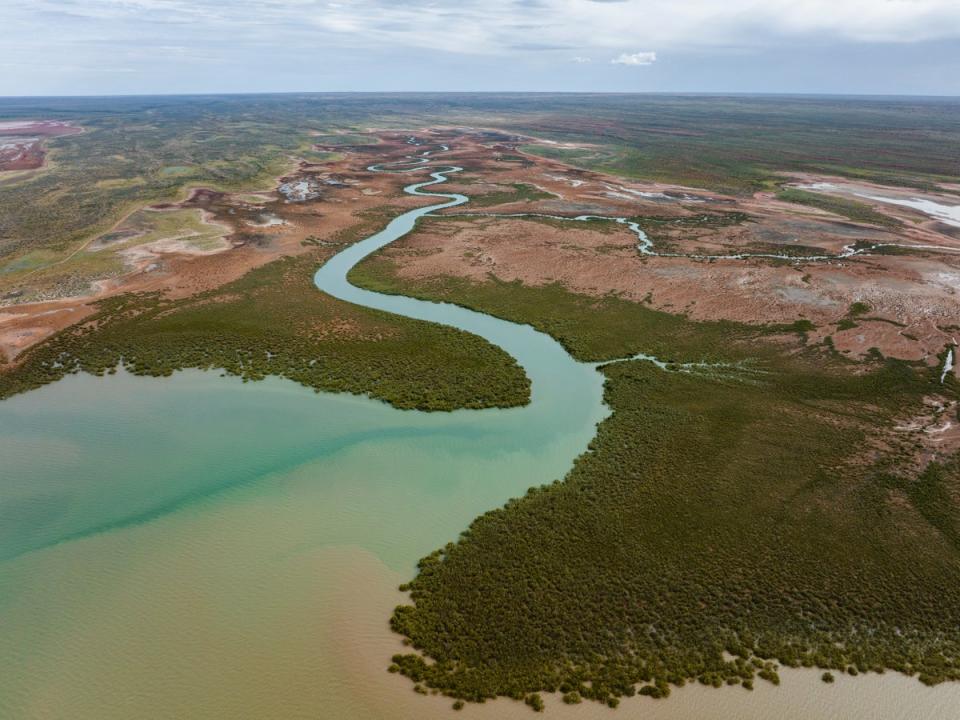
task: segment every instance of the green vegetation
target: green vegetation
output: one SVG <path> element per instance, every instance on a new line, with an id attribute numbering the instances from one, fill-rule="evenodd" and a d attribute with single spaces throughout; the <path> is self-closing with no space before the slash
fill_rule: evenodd
<path id="1" fill-rule="evenodd" d="M 542 712 L 544 709 L 544 704 L 541 696 L 537 693 L 532 693 L 525 698 L 525 702 L 530 708 L 536 712 Z"/>
<path id="2" fill-rule="evenodd" d="M 856 222 L 878 225 L 894 228 L 902 227 L 902 223 L 895 218 L 878 212 L 866 203 L 824 194 L 811 192 L 793 188 L 781 190 L 777 195 L 777 199 L 788 202 L 816 208 L 851 219 Z"/>
<path id="3" fill-rule="evenodd" d="M 856 318 L 861 318 L 864 320 L 872 320 L 890 323 L 902 327 L 903 325 L 894 321 L 886 320 L 882 318 L 863 318 L 861 317 L 873 309 L 866 303 L 857 301 L 851 304 L 848 310 L 847 315 L 836 323 L 837 330 L 847 330 L 859 327 Z"/>
<path id="4" fill-rule="evenodd" d="M 507 190 L 475 195 L 471 195 L 471 207 L 487 207 L 519 202 L 527 202 L 545 199 L 549 199 L 553 197 L 550 193 L 543 192 L 532 185 L 524 183 L 512 183 L 513 190 Z"/>
<path id="5" fill-rule="evenodd" d="M 342 133 L 340 134 L 318 134 L 312 138 L 313 142 L 322 146 L 333 146 L 335 147 L 361 145 L 368 145 L 375 141 L 369 135 L 365 135 L 354 133 Z"/>
<path id="6" fill-rule="evenodd" d="M 836 352 L 801 345 L 810 321 L 759 328 L 728 322 L 698 323 L 615 297 L 579 297 L 556 285 L 533 289 L 514 283 L 437 279 L 399 286 L 388 260 L 376 257 L 355 269 L 351 279 L 374 289 L 454 302 L 547 331 L 579 358 L 604 363 L 645 351 L 669 361 L 672 373 L 634 359 L 605 365 L 606 400 L 614 412 L 565 480 L 538 489 L 478 518 L 459 540 L 424 558 L 409 588 L 412 605 L 397 608 L 391 624 L 418 652 L 396 655 L 391 670 L 410 677 L 416 691 L 475 701 L 506 694 L 541 711 L 543 692 L 558 692 L 572 705 L 584 698 L 616 706 L 622 696 L 664 697 L 687 681 L 752 688 L 756 677 L 777 684 L 780 666 L 813 666 L 853 675 L 892 667 L 930 684 L 960 677 L 960 463 L 957 457 L 916 470 L 913 442 L 884 431 L 931 392 L 957 395 L 954 379 L 941 386 L 934 370 L 872 354 L 857 373 L 844 372 Z M 150 98 L 1 100 L 0 116 L 72 119 L 87 132 L 51 141 L 50 164 L 41 171 L 0 176 L 0 272 L 8 278 L 51 264 L 143 203 L 172 199 L 193 185 L 252 190 L 267 183 L 296 157 L 323 157 L 309 150 L 315 133 L 377 125 L 407 128 L 431 123 L 488 125 L 586 146 L 572 150 L 539 146 L 526 149 L 593 169 L 741 194 L 779 188 L 784 171 L 823 172 L 923 188 L 954 174 L 960 141 L 955 100 L 872 100 L 538 95 L 298 96 Z M 21 366 L 0 375 L 0 398 L 39 386 L 73 372 L 111 373 L 119 364 L 138 374 L 166 376 L 179 368 L 219 368 L 253 381 L 273 373 L 314 388 L 371 394 L 401 408 L 441 409 L 518 405 L 529 399 L 529 383 L 516 363 L 498 348 L 466 333 L 343 304 L 317 292 L 309 280 L 321 252 L 275 262 L 223 287 L 178 301 L 145 294 L 101 301 L 97 315 L 25 353 Z M 798 335 L 794 356 L 763 338 L 784 332 Z M 875 223 L 861 206 L 831 204 L 832 211 Z M 693 220 L 734 224 L 747 220 L 732 213 Z M 495 201 L 526 200 L 528 186 L 518 186 Z M 329 241 L 349 243 L 367 228 L 353 228 Z M 681 372 L 677 362 L 717 364 Z M 849 323 L 870 310 L 850 307 Z"/>
<path id="7" fill-rule="evenodd" d="M 948 99 L 860 99 L 481 94 L 414 95 L 360 94 L 351 96 L 298 94 L 247 96 L 0 99 L 0 120 L 46 117 L 75 122 L 86 132 L 50 140 L 50 163 L 41 171 L 0 174 L 0 259 L 10 259 L 38 247 L 60 255 L 107 228 L 128 211 L 146 203 L 175 199 L 193 185 L 237 190 L 265 187 L 297 157 L 316 160 L 325 156 L 311 147 L 372 142 L 357 129 L 371 126 L 410 128 L 434 123 L 496 125 L 506 130 L 584 146 L 576 149 L 538 146 L 525 149 L 587 168 L 738 193 L 777 189 L 784 171 L 825 172 L 860 179 L 925 188 L 956 174 L 952 159 L 960 152 L 956 102 Z M 523 161 L 523 157 L 507 153 L 502 159 Z"/>
<path id="8" fill-rule="evenodd" d="M 202 103 L 160 98 L 114 99 L 106 103 L 80 99 L 48 101 L 42 115 L 72 120 L 85 128 L 85 133 L 51 140 L 51 167 L 6 183 L 0 174 L 0 258 L 38 247 L 63 253 L 117 221 L 124 212 L 145 203 L 178 198 L 185 187 L 200 185 L 228 189 L 273 186 L 273 178 L 291 164 L 288 155 L 303 142 L 302 130 L 295 129 L 296 118 L 283 119 L 262 109 L 259 116 L 217 112 L 217 102 Z M 21 106 L 30 102 L 10 100 L 0 104 L 0 117 L 16 117 L 19 113 L 35 115 L 38 110 Z"/>
<path id="9" fill-rule="evenodd" d="M 928 189 L 956 174 L 948 159 L 960 150 L 955 101 L 814 98 L 611 96 L 591 102 L 589 119 L 583 118 L 583 98 L 557 96 L 538 99 L 541 110 L 535 117 L 505 110 L 497 126 L 564 143 L 584 143 L 579 149 L 530 144 L 523 150 L 590 169 L 740 194 L 776 189 L 782 181 L 782 172 L 818 172 L 881 183 Z"/>
<path id="10" fill-rule="evenodd" d="M 873 357 L 859 374 L 850 373 L 812 347 L 791 356 L 761 340 L 770 330 L 728 323 L 697 323 L 615 298 L 585 298 L 555 286 L 532 288 L 513 283 L 436 279 L 415 282 L 414 295 L 455 302 L 550 331 L 580 359 L 607 360 L 644 351 L 672 359 L 726 361 L 727 365 L 687 372 L 664 372 L 641 360 L 606 364 L 606 401 L 614 411 L 566 479 L 538 489 L 478 518 L 460 538 L 420 561 L 418 576 L 408 584 L 412 605 L 397 607 L 391 624 L 417 651 L 392 658 L 399 671 L 422 685 L 471 702 L 503 695 L 526 701 L 538 692 L 560 692 L 568 703 L 583 698 L 615 705 L 621 695 L 667 696 L 671 688 L 692 681 L 714 686 L 737 683 L 750 690 L 756 678 L 778 684 L 780 667 L 818 667 L 849 673 L 896 669 L 931 683 L 960 677 L 960 457 L 914 472 L 912 443 L 883 430 L 938 388 L 933 372 L 923 366 Z M 380 291 L 401 289 L 382 255 L 357 266 L 350 279 Z M 878 457 L 866 452 L 867 437 L 880 433 L 889 450 Z M 790 329 L 801 333 L 810 326 L 802 320 Z"/>
<path id="11" fill-rule="evenodd" d="M 762 331 L 768 334 L 795 333 L 803 335 L 816 329 L 816 325 L 808 319 L 800 319 L 788 324 L 771 324 L 761 327 Z"/>
<path id="12" fill-rule="evenodd" d="M 738 226 L 750 221 L 751 215 L 737 211 L 725 212 L 703 213 L 684 217 L 636 216 L 628 218 L 642 227 L 648 238 L 652 241 L 657 252 L 671 252 L 680 253 L 685 251 L 677 243 L 688 230 L 712 229 Z M 778 245 L 772 252 L 783 252 Z M 612 221 L 595 221 L 600 222 L 614 223 Z"/>
<path id="13" fill-rule="evenodd" d="M 320 293 L 311 283 L 312 271 L 322 259 L 317 255 L 278 260 L 220 288 L 181 300 L 167 300 L 154 294 L 126 295 L 102 301 L 96 315 L 27 352 L 19 367 L 0 375 L 0 398 L 41 386 L 78 370 L 98 374 L 112 372 L 120 363 L 135 374 L 163 376 L 182 368 L 221 369 L 250 381 L 277 374 L 316 389 L 369 394 L 404 409 L 443 410 L 521 405 L 529 400 L 529 381 L 514 360 L 502 350 L 477 337 L 461 331 L 353 306 Z"/>
<path id="14" fill-rule="evenodd" d="M 629 219 L 636 222 L 645 228 L 649 227 L 654 229 L 665 227 L 670 227 L 686 229 L 711 228 L 717 228 L 737 226 L 751 220 L 751 216 L 747 213 L 735 211 L 716 213 L 702 213 L 697 215 L 681 217 L 635 216 Z"/>
<path id="15" fill-rule="evenodd" d="M 506 282 L 493 278 L 484 283 L 448 277 L 421 280 L 415 283 L 397 281 L 393 262 L 382 255 L 374 255 L 361 262 L 351 272 L 348 279 L 355 284 L 379 292 L 450 302 L 516 322 L 527 323 L 555 337 L 578 360 L 595 362 L 627 357 L 642 352 L 673 362 L 729 360 L 736 353 L 739 359 L 756 356 L 763 348 L 729 348 L 729 340 L 734 337 L 754 337 L 783 332 L 805 332 L 813 328 L 807 319 L 793 324 L 762 327 L 748 326 L 728 321 L 695 323 L 682 316 L 655 310 L 641 303 L 636 303 L 613 296 L 598 298 L 573 294 L 557 283 L 538 288 L 527 288 L 518 281 Z"/>

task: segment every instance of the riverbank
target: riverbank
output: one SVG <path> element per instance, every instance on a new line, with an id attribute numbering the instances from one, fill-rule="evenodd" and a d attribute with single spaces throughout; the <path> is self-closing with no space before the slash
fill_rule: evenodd
<path id="1" fill-rule="evenodd" d="M 662 612 L 712 626 L 718 606 L 750 600 L 763 606 L 770 577 L 738 574 L 741 565 L 791 567 L 764 534 L 774 518 L 802 562 L 816 566 L 819 581 L 846 556 L 861 560 L 858 539 L 885 540 L 853 526 L 850 541 L 828 535 L 830 516 L 808 538 L 783 495 L 807 509 L 825 498 L 794 482 L 853 446 L 877 406 L 912 398 L 911 367 L 894 363 L 858 379 L 796 374 L 796 368 L 731 366 L 731 372 L 665 373 L 645 363 L 625 362 L 605 368 L 608 399 L 616 411 L 592 443 L 594 424 L 609 412 L 600 402 L 600 374 L 570 358 L 557 341 L 518 322 L 540 323 L 585 357 L 609 360 L 609 349 L 643 347 L 630 303 L 604 303 L 524 288 L 496 288 L 499 320 L 479 301 L 447 293 L 444 306 L 352 288 L 344 278 L 356 261 L 414 226 L 410 214 L 330 261 L 315 275 L 319 286 L 346 300 L 476 333 L 516 358 L 532 381 L 531 405 L 521 408 L 443 414 L 405 413 L 359 397 L 319 395 L 273 379 L 237 392 L 236 380 L 184 372 L 167 379 L 74 377 L 0 404 L 5 426 L 17 428 L 3 451 L 20 479 L 3 504 L 33 511 L 10 527 L 7 544 L 50 534 L 38 547 L 13 553 L 0 580 L 10 611 L 0 657 L 12 669 L 0 682 L 11 717 L 50 717 L 69 706 L 73 717 L 204 713 L 210 717 L 313 717 L 334 707 L 345 718 L 449 716 L 451 699 L 414 694 L 407 679 L 385 672 L 387 655 L 402 648 L 385 626 L 385 608 L 398 601 L 397 580 L 413 575 L 412 561 L 470 525 L 459 546 L 490 540 L 489 524 L 523 517 L 551 521 L 529 537 L 519 525 L 504 525 L 505 551 L 480 557 L 481 570 L 533 559 L 549 569 L 504 576 L 536 580 L 499 597 L 517 600 L 532 621 L 553 602 L 575 603 L 583 618 L 597 597 L 659 602 Z M 684 686 L 665 701 L 624 699 L 620 712 L 675 712 L 674 700 L 709 693 L 749 705 L 764 692 Z M 699 324 L 660 313 L 657 342 L 681 341 L 689 353 L 704 345 Z M 486 512 L 533 485 L 547 485 L 566 474 L 573 457 L 591 444 L 566 481 L 508 504 L 507 511 Z M 690 594 L 684 584 L 705 568 L 724 574 L 708 593 Z M 528 707 L 502 700 L 464 712 L 527 716 Z M 589 716 L 611 711 L 593 702 L 571 709 L 548 696 L 551 711 Z M 592 543 L 625 550 L 617 560 L 641 565 L 608 569 L 609 552 L 582 554 Z M 472 638 L 517 619 L 496 609 L 497 621 L 471 624 Z M 542 640 L 527 627 L 509 635 L 514 649 Z M 548 326 L 529 310 L 548 306 L 567 324 Z M 911 525 L 929 553 L 938 526 Z M 948 684 L 923 697 L 928 710 L 954 690 Z M 587 626 L 616 634 L 624 624 L 608 617 Z M 697 655 L 703 635 L 676 635 Z M 911 546 L 902 550 L 916 572 L 926 567 Z M 560 563 L 542 548 L 543 539 L 555 538 Z M 922 514 L 928 497 L 907 495 L 907 502 Z M 588 542 L 567 543 L 566 531 L 585 531 Z M 730 522 L 738 510 L 753 518 L 753 527 Z M 169 457 L 177 458 L 176 485 L 169 483 Z M 872 510 L 906 489 L 895 485 Z M 691 713 L 715 707 L 707 694 Z M 819 491 L 837 488 L 821 472 Z M 729 338 L 730 326 L 719 326 L 713 339 Z M 637 580 L 650 586 L 640 593 L 625 585 Z M 720 358 L 732 350 L 721 345 L 709 349 Z M 477 575 L 456 587 L 470 592 Z M 54 577 L 63 591 L 49 594 Z M 672 629 L 661 619 L 656 632 Z"/>
<path id="2" fill-rule="evenodd" d="M 0 714 L 13 720 L 127 720 L 133 715 L 180 717 L 202 713 L 212 720 L 255 720 L 274 715 L 303 720 L 327 714 L 354 720 L 451 718 L 450 699 L 415 694 L 406 678 L 386 672 L 385 661 L 403 647 L 385 620 L 403 595 L 395 589 L 413 573 L 412 561 L 468 525 L 475 516 L 524 490 L 527 482 L 563 473 L 568 458 L 543 456 L 541 439 L 505 448 L 530 423 L 502 424 L 518 411 L 495 412 L 483 433 L 438 433 L 426 444 L 424 432 L 386 431 L 385 421 L 398 415 L 384 404 L 346 396 L 316 395 L 289 382 L 272 379 L 249 385 L 208 373 L 186 372 L 167 378 L 74 376 L 50 387 L 0 403 L 0 426 L 21 428 L 0 442 L 7 468 L 34 468 L 22 485 L 49 494 L 49 479 L 69 477 L 74 517 L 81 507 L 76 493 L 89 483 L 96 496 L 121 497 L 110 485 L 148 496 L 172 477 L 159 469 L 175 460 L 175 476 L 188 485 L 209 477 L 210 468 L 249 467 L 251 458 L 265 456 L 294 466 L 255 474 L 243 486 L 197 498 L 176 512 L 62 544 L 0 564 L 4 612 L 0 618 Z M 821 720 L 947 720 L 960 702 L 960 685 L 949 683 L 931 689 L 895 673 L 838 678 L 833 686 L 821 683 L 818 672 L 786 669 L 779 687 L 760 682 L 753 691 L 692 685 L 674 691 L 669 700 L 627 699 L 614 711 L 592 702 L 570 707 L 548 695 L 546 716 L 563 720 L 634 719 Z M 310 460 L 318 441 L 339 427 L 345 435 L 360 427 L 381 428 L 376 437 L 324 459 Z M 502 699 L 464 708 L 463 717 L 515 720 L 533 717 L 525 705 Z M 583 426 L 580 436 L 554 435 L 555 451 L 585 443 L 594 430 Z M 184 438 L 206 453 L 184 465 Z M 91 438 L 101 438 L 99 452 L 90 447 Z M 403 412 L 401 420 L 425 416 Z M 376 415 L 357 415 L 362 406 Z M 139 483 L 126 471 L 136 468 Z"/>
<path id="3" fill-rule="evenodd" d="M 911 441 L 896 423 L 901 415 L 921 412 L 930 395 L 941 392 L 933 369 L 877 357 L 856 374 L 805 341 L 812 324 L 773 328 L 696 323 L 614 298 L 592 303 L 554 286 L 532 288 L 516 283 L 432 278 L 416 283 L 398 280 L 383 257 L 359 265 L 351 278 L 375 290 L 449 302 L 550 331 L 581 359 L 600 361 L 669 349 L 672 358 L 716 361 L 681 373 L 665 373 L 632 361 L 606 367 L 606 399 L 614 411 L 568 477 L 478 519 L 461 539 L 425 558 L 411 584 L 411 604 L 397 607 L 392 626 L 423 653 L 397 653 L 393 670 L 411 678 L 416 688 L 476 701 L 505 695 L 537 705 L 537 692 L 557 691 L 614 705 L 637 692 L 661 697 L 687 682 L 755 688 L 755 677 L 778 684 L 780 667 L 810 666 L 860 674 L 874 668 L 902 669 L 931 684 L 955 678 L 952 599 L 940 611 L 933 608 L 943 596 L 942 577 L 954 567 L 950 525 L 934 515 L 933 499 L 949 493 L 957 461 L 951 454 L 925 459 L 918 470 Z M 919 548 L 904 543 L 903 532 L 922 540 L 924 563 Z M 795 334 L 793 357 L 785 353 L 783 335 Z M 906 502 L 909 512 L 887 514 L 894 502 Z M 863 524 L 880 512 L 886 522 Z M 937 501 L 937 513 L 954 513 Z"/>

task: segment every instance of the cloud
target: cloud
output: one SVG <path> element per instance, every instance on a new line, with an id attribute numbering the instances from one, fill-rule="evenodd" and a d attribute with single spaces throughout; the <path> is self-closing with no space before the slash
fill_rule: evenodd
<path id="1" fill-rule="evenodd" d="M 634 66 L 645 66 L 652 65 L 657 59 L 656 52 L 650 51 L 631 53 L 623 53 L 611 60 L 611 64 L 616 64 Z"/>
<path id="2" fill-rule="evenodd" d="M 66 35 L 97 42 L 106 55 L 114 38 L 119 41 L 137 34 L 165 45 L 183 44 L 182 35 L 189 35 L 190 45 L 235 45 L 269 36 L 277 47 L 296 47 L 409 48 L 488 56 L 528 50 L 535 43 L 538 50 L 570 50 L 582 58 L 621 50 L 627 27 L 635 44 L 661 50 L 775 47 L 785 42 L 907 43 L 960 38 L 960 3 L 955 0 L 815 0 L 687 0 L 671 3 L 660 0 L 517 0 L 327 0 L 0 0 L 0 25 L 8 29 L 7 38 L 20 33 L 42 35 L 53 48 L 56 37 Z M 95 34 L 69 20 L 73 17 L 97 24 Z M 624 64 L 647 64 L 626 60 Z"/>
<path id="3" fill-rule="evenodd" d="M 271 67 L 285 67 L 276 77 L 278 86 L 293 68 L 307 74 L 348 65 L 414 89 L 433 82 L 425 76 L 390 76 L 399 65 L 430 62 L 463 68 L 464 78 L 485 73 L 490 83 L 503 78 L 500 68 L 509 68 L 508 83 L 527 70 L 556 78 L 557 85 L 569 84 L 559 68 L 582 64 L 581 78 L 609 63 L 639 68 L 657 62 L 653 52 L 624 52 L 625 41 L 635 48 L 653 48 L 670 59 L 671 72 L 689 72 L 691 57 L 701 63 L 741 56 L 768 56 L 788 73 L 800 65 L 783 59 L 809 53 L 841 59 L 862 50 L 887 58 L 895 70 L 897 57 L 907 52 L 920 56 L 925 47 L 945 93 L 956 94 L 955 51 L 946 44 L 960 42 L 960 0 L 682 0 L 391 0 L 0 0 L 0 26 L 4 31 L 0 62 L 43 63 L 47 57 L 66 54 L 84 67 L 112 67 L 119 54 L 136 58 L 135 68 L 150 76 L 173 78 L 170 63 L 217 57 L 239 77 Z M 31 85 L 29 78 L 0 73 L 0 94 Z M 627 73 L 605 73 L 619 82 L 636 80 Z M 737 88 L 739 80 L 725 76 L 724 83 Z M 757 73 L 765 70 L 765 61 L 757 60 Z M 341 73 L 345 84 L 351 83 L 350 73 Z M 183 52 L 168 49 L 172 46 L 190 48 Z"/>
<path id="4" fill-rule="evenodd" d="M 536 42 L 519 42 L 508 46 L 508 49 L 527 51 L 543 51 L 566 50 L 572 49 L 566 45 L 551 44 Z"/>

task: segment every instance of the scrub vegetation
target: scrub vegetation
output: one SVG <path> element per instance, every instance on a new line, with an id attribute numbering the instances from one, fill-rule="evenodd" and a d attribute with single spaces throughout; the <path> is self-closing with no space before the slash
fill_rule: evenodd
<path id="1" fill-rule="evenodd" d="M 422 560 L 409 589 L 412 604 L 397 607 L 391 624 L 418 652 L 395 655 L 393 668 L 421 685 L 461 699 L 479 701 L 503 695 L 526 701 L 536 692 L 562 692 L 564 703 L 590 699 L 614 705 L 622 695 L 662 697 L 687 682 L 752 688 L 756 678 L 778 683 L 780 667 L 815 667 L 849 673 L 898 669 L 931 684 L 960 677 L 960 458 L 927 466 L 918 474 L 911 462 L 913 445 L 884 430 L 933 392 L 958 393 L 954 383 L 942 391 L 932 370 L 920 365 L 874 357 L 857 375 L 835 366 L 812 346 L 790 357 L 762 337 L 772 332 L 804 332 L 802 327 L 758 328 L 730 323 L 697 323 L 613 297 L 599 300 L 572 294 L 558 286 L 535 288 L 510 283 L 451 280 L 396 281 L 385 257 L 372 257 L 355 269 L 350 280 L 371 288 L 451 301 L 549 331 L 581 360 L 608 360 L 644 351 L 678 361 L 720 363 L 665 373 L 646 361 L 628 360 L 605 365 L 605 399 L 614 412 L 567 477 L 479 517 L 459 539 Z"/>
<path id="2" fill-rule="evenodd" d="M 524 183 L 513 183 L 513 190 L 506 190 L 474 195 L 471 194 L 471 207 L 486 207 L 519 202 L 527 202 L 546 199 L 550 199 L 552 195 L 542 191 L 531 185 Z"/>
<path id="3" fill-rule="evenodd" d="M 739 194 L 776 189 L 784 172 L 809 172 L 831 174 L 875 182 L 928 189 L 955 176 L 955 158 L 960 150 L 960 129 L 956 121 L 956 100 L 911 99 L 723 97 L 613 96 L 591 106 L 589 120 L 576 110 L 582 99 L 558 97 L 542 100 L 543 113 L 533 118 L 509 116 L 497 125 L 572 146 L 529 145 L 524 150 L 583 167 L 625 176 L 657 180 Z"/>
<path id="4" fill-rule="evenodd" d="M 100 301 L 99 311 L 80 325 L 66 329 L 48 341 L 27 351 L 18 367 L 0 374 L 0 398 L 35 388 L 74 372 L 111 373 L 120 365 L 138 375 L 165 376 L 183 368 L 218 369 L 255 381 L 274 374 L 316 389 L 372 395 L 402 409 L 443 410 L 524 405 L 529 399 L 529 380 L 511 356 L 482 339 L 462 331 L 350 305 L 320 293 L 311 281 L 313 271 L 323 258 L 316 254 L 279 260 L 252 271 L 239 280 L 186 299 L 168 300 L 154 294 L 129 294 Z"/>
<path id="5" fill-rule="evenodd" d="M 426 278 L 412 282 L 396 278 L 392 261 L 383 255 L 374 254 L 357 265 L 348 276 L 351 283 L 379 292 L 454 303 L 515 322 L 528 323 L 554 337 L 575 357 L 581 361 L 600 362 L 627 357 L 643 352 L 670 362 L 728 361 L 738 351 L 728 344 L 733 337 L 758 337 L 772 333 L 791 332 L 794 326 L 750 326 L 728 321 L 693 323 L 682 316 L 652 309 L 643 304 L 624 300 L 612 295 L 600 298 L 571 293 L 558 283 L 532 289 L 518 281 L 507 282 L 492 278 L 488 282 L 477 283 L 461 278 Z M 755 358 L 764 348 L 741 348 L 738 359 Z M 805 324 L 795 329 L 811 329 Z M 765 353 L 772 356 L 772 348 Z"/>
<path id="6" fill-rule="evenodd" d="M 159 98 L 115 98 L 108 101 L 88 99 L 49 99 L 38 109 L 36 100 L 7 100 L 0 103 L 0 117 L 36 116 L 39 112 L 83 126 L 85 133 L 50 140 L 51 166 L 32 174 L 6 179 L 0 174 L 0 260 L 32 248 L 63 254 L 97 232 L 105 230 L 132 208 L 152 202 L 177 199 L 186 187 L 200 186 L 229 189 L 271 187 L 275 177 L 291 164 L 289 155 L 306 142 L 301 132 L 296 132 L 290 118 L 283 120 L 263 109 L 260 114 L 217 112 L 226 101 L 193 102 Z"/>

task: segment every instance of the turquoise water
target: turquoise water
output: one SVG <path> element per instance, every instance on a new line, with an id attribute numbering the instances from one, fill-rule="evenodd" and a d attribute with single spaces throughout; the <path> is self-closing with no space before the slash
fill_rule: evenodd
<path id="1" fill-rule="evenodd" d="M 537 331 L 456 306 L 370 292 L 350 285 L 345 276 L 359 260 L 410 231 L 418 218 L 437 209 L 467 202 L 466 196 L 423 192 L 421 188 L 444 181 L 445 175 L 435 171 L 431 180 L 408 186 L 407 193 L 449 198 L 446 202 L 410 211 L 391 221 L 384 230 L 336 255 L 316 272 L 318 288 L 345 301 L 464 329 L 502 347 L 520 362 L 532 382 L 532 404 L 520 409 L 430 413 L 400 411 L 369 399 L 306 391 L 278 380 L 238 388 L 232 380 L 201 373 L 181 373 L 169 380 L 135 378 L 122 375 L 109 378 L 71 377 L 55 385 L 0 403 L 0 559 L 93 533 L 147 520 L 221 491 L 308 463 L 363 449 L 373 457 L 386 446 L 439 447 L 449 479 L 487 457 L 516 453 L 541 457 L 542 470 L 525 469 L 525 476 L 509 483 L 495 505 L 525 488 L 561 477 L 576 454 L 581 452 L 603 414 L 600 377 L 591 366 L 575 362 L 554 339 Z M 355 470 L 358 477 L 370 476 L 362 467 Z M 433 541 L 439 545 L 447 538 L 439 533 Z"/>
<path id="2" fill-rule="evenodd" d="M 397 641 L 386 627 L 398 583 L 412 576 L 417 559 L 456 537 L 475 517 L 536 485 L 562 478 L 606 414 L 600 373 L 571 359 L 559 344 L 535 330 L 453 306 L 373 293 L 350 286 L 345 274 L 361 258 L 404 234 L 428 211 L 468 201 L 461 195 L 438 195 L 444 202 L 398 216 L 383 231 L 333 257 L 316 274 L 317 287 L 343 300 L 461 328 L 499 344 L 520 362 L 532 381 L 532 403 L 524 408 L 436 413 L 400 411 L 368 398 L 320 393 L 277 379 L 243 384 L 238 379 L 190 370 L 167 378 L 73 376 L 0 404 L 0 718 L 313 717 L 335 705 L 340 717 L 382 717 L 386 706 L 395 717 L 416 717 L 425 706 L 411 702 L 409 684 L 383 672 Z M 407 189 L 411 194 L 434 195 L 420 189 L 443 181 L 453 167 Z"/>

